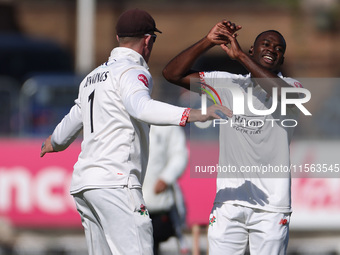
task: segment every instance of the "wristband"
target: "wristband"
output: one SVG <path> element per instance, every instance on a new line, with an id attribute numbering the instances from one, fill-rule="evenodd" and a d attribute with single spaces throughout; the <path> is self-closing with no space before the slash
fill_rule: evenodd
<path id="1" fill-rule="evenodd" d="M 182 116 L 181 120 L 179 125 L 183 127 L 186 126 L 187 121 L 191 110 L 190 108 L 186 108 L 183 113 Z"/>

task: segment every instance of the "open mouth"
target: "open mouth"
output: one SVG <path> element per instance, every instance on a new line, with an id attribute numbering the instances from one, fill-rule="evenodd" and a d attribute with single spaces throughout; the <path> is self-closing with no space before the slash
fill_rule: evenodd
<path id="1" fill-rule="evenodd" d="M 275 59 L 274 57 L 268 55 L 264 55 L 266 56 L 263 56 L 264 61 L 269 64 L 270 64 L 274 63 Z"/>

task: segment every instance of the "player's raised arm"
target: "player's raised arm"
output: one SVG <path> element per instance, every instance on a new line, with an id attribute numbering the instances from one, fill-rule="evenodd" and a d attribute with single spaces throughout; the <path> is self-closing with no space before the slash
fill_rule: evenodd
<path id="1" fill-rule="evenodd" d="M 206 36 L 193 45 L 188 48 L 179 54 L 170 61 L 163 70 L 163 76 L 170 82 L 183 87 L 189 90 L 190 88 L 190 78 L 199 78 L 198 72 L 192 69 L 192 67 L 197 58 L 210 49 L 216 45 L 224 44 L 229 42 L 227 35 L 234 34 L 237 30 L 241 29 L 241 26 L 237 26 L 229 21 L 223 20 L 213 27 Z M 195 93 L 200 91 L 198 86 L 196 91 L 194 88 Z"/>

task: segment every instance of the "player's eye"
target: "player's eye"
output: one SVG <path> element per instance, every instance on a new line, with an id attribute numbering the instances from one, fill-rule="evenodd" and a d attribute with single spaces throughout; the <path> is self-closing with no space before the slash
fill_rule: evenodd
<path id="1" fill-rule="evenodd" d="M 283 48 L 281 47 L 276 47 L 276 49 L 275 50 L 280 52 L 284 52 Z"/>

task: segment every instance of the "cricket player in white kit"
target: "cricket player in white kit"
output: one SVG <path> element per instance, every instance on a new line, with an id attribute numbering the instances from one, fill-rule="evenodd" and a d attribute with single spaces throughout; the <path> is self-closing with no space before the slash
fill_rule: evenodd
<path id="1" fill-rule="evenodd" d="M 178 125 L 183 126 L 188 122 L 219 118 L 215 112 L 218 108 L 231 117 L 231 111 L 225 107 L 218 107 L 210 108 L 207 115 L 201 115 L 200 110 L 179 107 L 152 100 L 150 96 L 152 84 L 152 78 L 148 70 L 148 62 L 156 36 L 154 32 L 159 32 L 152 17 L 145 11 L 136 9 L 127 11 L 120 16 L 116 28 L 119 47 L 113 49 L 107 62 L 95 69 L 84 78 L 79 87 L 79 95 L 70 111 L 57 126 L 51 136 L 47 139 L 42 147 L 41 156 L 49 152 L 65 150 L 82 129 L 83 140 L 79 157 L 74 169 L 70 191 L 73 196 L 84 227 L 88 248 L 90 255 L 129 254 L 153 254 L 152 225 L 143 199 L 141 187 L 143 182 L 148 158 L 148 152 L 149 124 L 162 125 Z"/>
<path id="2" fill-rule="evenodd" d="M 290 125 L 281 125 L 283 119 L 290 119 L 296 121 L 299 110 L 295 106 L 287 107 L 287 115 L 282 115 L 280 106 L 271 114 L 259 116 L 251 111 L 246 103 L 243 114 L 238 114 L 229 119 L 229 124 L 220 125 L 220 145 L 219 166 L 232 166 L 235 172 L 218 173 L 217 180 L 217 191 L 210 217 L 208 234 L 210 255 L 243 255 L 249 242 L 250 254 L 265 255 L 286 254 L 288 239 L 288 229 L 291 211 L 291 180 L 289 171 L 279 171 L 267 175 L 260 171 L 246 172 L 250 169 L 261 169 L 261 167 L 282 167 L 286 170 L 290 166 L 289 146 L 294 128 Z M 246 101 L 248 94 L 252 91 L 251 101 L 255 109 L 262 111 L 270 109 L 276 95 L 272 94 L 273 88 L 279 89 L 286 87 L 300 88 L 301 84 L 293 79 L 283 77 L 279 70 L 283 62 L 286 45 L 284 38 L 279 32 L 273 30 L 265 31 L 258 36 L 249 51 L 248 55 L 242 51 L 236 39 L 237 35 L 235 32 L 242 28 L 224 20 L 213 26 L 208 35 L 178 55 L 164 68 L 163 73 L 166 79 L 171 82 L 190 89 L 190 80 L 194 78 L 200 81 L 197 87 L 191 87 L 192 90 L 199 92 L 201 87 L 212 92 L 211 87 L 220 97 L 223 105 L 233 109 L 233 99 L 232 89 L 240 91 Z M 249 75 L 240 75 L 227 72 L 199 72 L 190 69 L 197 58 L 215 45 L 220 45 L 230 58 L 239 62 L 249 71 Z M 299 93 L 291 93 L 294 98 L 300 97 Z"/>

